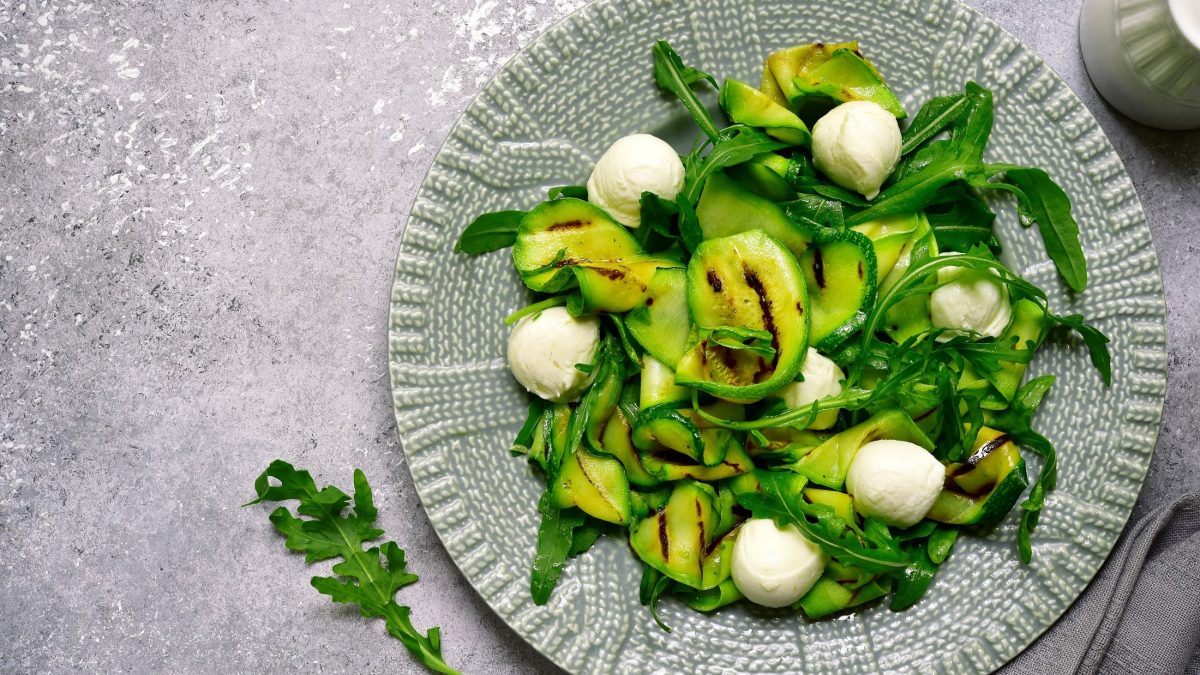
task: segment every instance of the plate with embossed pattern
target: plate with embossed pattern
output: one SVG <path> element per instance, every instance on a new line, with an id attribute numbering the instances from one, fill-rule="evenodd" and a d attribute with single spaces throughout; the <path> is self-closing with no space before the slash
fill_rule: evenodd
<path id="1" fill-rule="evenodd" d="M 415 484 L 433 526 L 468 581 L 514 630 L 558 665 L 571 672 L 989 672 L 1013 657 L 1053 623 L 1073 602 L 1109 554 L 1136 500 L 1155 444 L 1165 387 L 1165 309 L 1158 262 L 1140 203 L 1118 156 L 1084 105 L 1038 57 L 994 23 L 954 0 L 719 0 L 605 0 L 586 7 L 557 24 L 506 64 L 466 110 L 437 155 L 413 205 L 397 255 L 390 318 L 390 372 L 400 440 Z M 911 111 L 933 95 L 951 93 L 974 79 L 996 95 L 996 121 L 987 160 L 1035 164 L 1046 169 L 1072 196 L 1092 279 L 1085 294 L 1069 295 L 1046 260 L 1037 233 L 1020 228 L 1011 209 L 997 209 L 1007 265 L 1048 290 L 1053 307 L 1085 314 L 1112 339 L 1114 384 L 1106 390 L 1069 338 L 1051 339 L 1031 367 L 1031 374 L 1056 373 L 1056 389 L 1039 413 L 1039 424 L 1059 449 L 1059 481 L 1035 534 L 1033 564 L 1020 565 L 1015 549 L 1016 511 L 989 536 L 963 539 L 922 602 L 900 614 L 879 605 L 831 620 L 811 622 L 797 614 L 736 605 L 707 616 L 668 600 L 660 610 L 672 633 L 661 632 L 638 601 L 639 564 L 623 541 L 605 537 L 585 555 L 570 561 L 548 605 L 535 607 L 528 591 L 542 481 L 507 451 L 526 411 L 526 395 L 506 371 L 504 317 L 528 301 L 506 253 L 467 258 L 451 252 L 459 233 L 479 212 L 526 208 L 543 198 L 547 186 L 584 182 L 595 160 L 614 139 L 640 130 L 677 140 L 688 119 L 676 102 L 661 94 L 652 82 L 650 47 L 655 39 L 669 39 L 689 63 L 722 77 L 754 81 L 768 52 L 806 42 L 858 40 Z"/>

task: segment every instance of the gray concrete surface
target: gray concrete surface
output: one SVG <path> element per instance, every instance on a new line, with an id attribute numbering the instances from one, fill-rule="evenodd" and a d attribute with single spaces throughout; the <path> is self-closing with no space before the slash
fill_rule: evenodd
<path id="1" fill-rule="evenodd" d="M 397 0 L 195 3 L 0 1 L 0 672 L 406 672 L 414 669 L 401 645 L 348 609 L 335 607 L 307 585 L 310 572 L 268 527 L 265 508 L 238 508 L 252 493 L 252 478 L 275 456 L 312 469 L 320 481 L 348 485 L 352 467 L 362 467 L 375 485 L 384 527 L 405 549 L 422 582 L 402 592 L 420 626 L 442 626 L 448 660 L 471 673 L 528 673 L 554 670 L 507 629 L 465 584 L 427 524 L 397 447 L 388 391 L 385 337 L 389 282 L 400 227 L 434 151 L 474 92 L 512 53 L 581 0 Z M 1169 311 L 1171 379 L 1161 440 L 1137 512 L 1200 486 L 1200 450 L 1190 435 L 1200 422 L 1193 398 L 1200 358 L 1200 298 L 1194 282 L 1200 203 L 1200 135 L 1151 132 L 1118 116 L 1099 100 L 1086 79 L 1075 42 L 1078 1 L 976 0 L 972 3 L 1028 43 L 1062 74 L 1096 114 L 1125 161 L 1148 213 L 1164 271 Z"/>

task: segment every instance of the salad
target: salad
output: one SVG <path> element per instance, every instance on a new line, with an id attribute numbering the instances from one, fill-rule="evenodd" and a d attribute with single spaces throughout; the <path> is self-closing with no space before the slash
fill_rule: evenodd
<path id="1" fill-rule="evenodd" d="M 798 609 L 815 620 L 889 596 L 891 610 L 903 610 L 920 600 L 959 537 L 985 532 L 1005 519 L 1020 500 L 1017 555 L 1026 563 L 1032 556 L 1031 535 L 1056 476 L 1055 447 L 1032 427 L 1033 415 L 1055 380 L 1051 374 L 1022 383 L 1027 366 L 1051 329 L 1076 331 L 1106 385 L 1111 377 L 1107 338 L 1078 315 L 1056 315 L 1043 291 L 1004 265 L 985 190 L 1014 194 L 1021 224 L 1036 227 L 1064 285 L 1079 293 L 1087 286 L 1086 264 L 1068 197 L 1042 169 L 983 161 L 994 117 L 991 92 L 969 81 L 962 92 L 931 98 L 901 130 L 905 108 L 855 42 L 801 45 L 768 55 L 759 86 L 715 78 L 687 65 L 666 41 L 653 45 L 653 79 L 667 94 L 677 97 L 701 131 L 691 151 L 681 158 L 666 142 L 644 133 L 620 138 L 602 155 L 586 185 L 555 188 L 533 209 L 482 214 L 463 232 L 455 250 L 474 255 L 511 247 L 513 264 L 535 301 L 509 316 L 508 362 L 515 377 L 531 394 L 528 417 L 512 447 L 547 479 L 530 581 L 534 602 L 547 602 L 567 560 L 587 550 L 603 534 L 624 537 L 644 568 L 639 596 L 656 617 L 659 598 L 669 595 L 704 613 L 738 601 Z M 718 122 L 696 92 L 714 88 L 728 125 Z M 1041 460 L 1031 488 L 1025 462 L 1030 452 Z"/>

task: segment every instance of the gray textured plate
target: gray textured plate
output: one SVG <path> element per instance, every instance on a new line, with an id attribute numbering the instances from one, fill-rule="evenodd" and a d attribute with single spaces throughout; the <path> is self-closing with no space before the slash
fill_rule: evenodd
<path id="1" fill-rule="evenodd" d="M 1085 107 L 1041 60 L 995 24 L 952 0 L 743 0 L 667 2 L 614 0 L 590 5 L 557 25 L 508 63 L 467 109 L 438 155 L 417 197 L 400 245 L 393 288 L 390 330 L 390 369 L 400 438 L 417 489 L 434 527 L 467 579 L 506 622 L 553 661 L 573 672 L 982 672 L 996 668 L 1037 637 L 1071 604 L 1108 555 L 1136 499 L 1155 443 L 1165 386 L 1165 311 L 1157 258 L 1133 186 L 1115 152 Z M 1007 207 L 999 225 L 1009 265 L 1046 289 L 1059 312 L 1082 311 L 1113 339 L 1114 386 L 1103 389 L 1080 344 L 1061 338 L 1040 352 L 1032 373 L 1057 373 L 1060 378 L 1038 421 L 1060 450 L 1060 481 L 1037 532 L 1033 565 L 1018 564 L 1013 517 L 988 537 L 964 539 L 924 600 L 904 614 L 877 605 L 861 613 L 811 624 L 798 615 L 737 606 L 706 617 L 667 600 L 662 612 L 673 633 L 660 632 L 636 600 L 640 568 L 623 542 L 609 538 L 569 565 L 548 607 L 534 607 L 528 593 L 528 569 L 534 546 L 540 481 L 506 451 L 525 413 L 525 397 L 505 370 L 503 316 L 525 303 L 525 295 L 505 253 L 469 259 L 451 253 L 457 234 L 480 211 L 531 207 L 550 185 L 583 182 L 599 152 L 621 135 L 642 130 L 677 136 L 686 118 L 651 82 L 649 48 L 654 38 L 670 39 L 687 61 L 719 76 L 756 81 L 765 53 L 795 43 L 858 39 L 912 111 L 930 95 L 957 91 L 968 78 L 996 93 L 996 124 L 988 159 L 1044 166 L 1074 198 L 1092 278 L 1086 294 L 1069 299 L 1044 258 L 1037 234 L 1020 228 Z"/>

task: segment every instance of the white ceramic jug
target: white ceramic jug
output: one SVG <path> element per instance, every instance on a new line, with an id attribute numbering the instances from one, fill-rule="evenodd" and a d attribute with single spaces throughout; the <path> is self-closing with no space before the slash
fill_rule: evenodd
<path id="1" fill-rule="evenodd" d="M 1087 72 L 1098 90 L 1110 104 L 1129 117 L 1148 126 L 1176 130 L 1200 128 L 1200 0 L 1084 0 L 1080 21 L 1080 44 Z"/>

